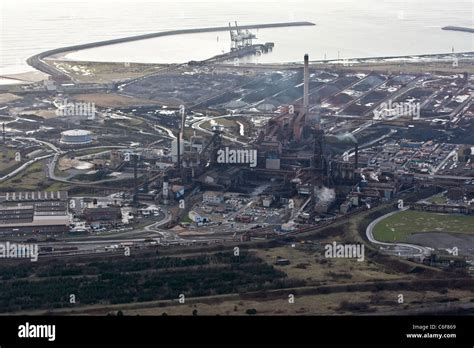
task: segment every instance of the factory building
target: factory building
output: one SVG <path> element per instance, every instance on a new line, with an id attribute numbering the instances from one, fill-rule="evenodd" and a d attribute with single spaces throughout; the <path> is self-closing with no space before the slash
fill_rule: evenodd
<path id="1" fill-rule="evenodd" d="M 107 221 L 117 221 L 121 220 L 121 209 L 116 207 L 100 207 L 96 208 L 85 208 L 83 212 L 84 218 L 85 216 L 86 221 L 90 222 Z"/>
<path id="2" fill-rule="evenodd" d="M 48 192 L 34 191 L 29 191 L 27 192 L 12 192 L 0 193 L 0 202 L 21 202 L 58 201 L 65 201 L 68 199 L 68 195 L 67 191 L 52 191 Z"/>
<path id="3" fill-rule="evenodd" d="M 210 191 L 216 191 L 220 190 L 225 191 L 232 187 L 241 187 L 243 181 L 242 172 L 241 168 L 237 167 L 230 167 L 223 170 L 210 170 L 198 177 L 195 181 L 201 185 L 201 187 Z"/>
<path id="4" fill-rule="evenodd" d="M 198 223 L 196 222 L 201 222 L 202 216 L 200 214 L 193 210 L 191 210 L 188 214 L 189 219 L 193 222 Z"/>
<path id="5" fill-rule="evenodd" d="M 67 232 L 69 230 L 70 220 L 67 215 L 55 215 L 49 216 L 39 215 L 34 211 L 32 206 L 19 206 L 15 207 L 0 207 L 0 235 L 21 234 L 39 233 L 42 234 L 58 234 Z"/>
<path id="6" fill-rule="evenodd" d="M 181 139 L 179 149 L 179 154 L 182 167 L 194 167 L 200 164 L 199 155 L 203 150 L 204 146 L 204 140 L 202 136 L 192 136 L 189 141 Z M 178 143 L 177 139 L 172 141 L 171 148 L 171 155 L 173 164 L 178 162 Z"/>
<path id="7" fill-rule="evenodd" d="M 209 191 L 205 191 L 203 195 L 203 203 L 210 204 L 220 204 L 224 202 L 224 196 L 222 192 Z"/>
<path id="8" fill-rule="evenodd" d="M 262 199 L 262 206 L 267 208 L 271 206 L 274 200 L 274 197 L 272 196 L 264 196 Z"/>
<path id="9" fill-rule="evenodd" d="M 5 193 L 0 196 L 0 235 L 19 234 L 35 233 L 48 234 L 63 233 L 68 231 L 70 222 L 70 217 L 68 213 L 67 192 L 63 191 L 55 192 L 9 192 Z"/>
<path id="10" fill-rule="evenodd" d="M 188 214 L 189 219 L 193 222 L 199 225 L 204 224 L 202 223 L 207 223 L 209 222 L 209 218 L 207 217 L 205 217 L 193 210 L 191 210 Z"/>

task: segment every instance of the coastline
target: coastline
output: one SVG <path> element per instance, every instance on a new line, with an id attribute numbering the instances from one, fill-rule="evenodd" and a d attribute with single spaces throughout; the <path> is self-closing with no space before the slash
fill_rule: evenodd
<path id="1" fill-rule="evenodd" d="M 38 72 L 42 72 L 42 75 L 34 74 L 34 71 L 17 74 L 12 74 L 0 76 L 0 79 L 4 78 L 3 84 L 21 84 L 41 81 L 50 75 L 54 78 L 58 78 L 67 80 L 71 80 L 71 76 L 49 63 L 49 60 L 69 62 L 85 62 L 92 63 L 92 61 L 72 59 L 67 58 L 68 54 L 82 50 L 134 41 L 139 41 L 159 37 L 197 33 L 215 32 L 228 30 L 228 27 L 212 27 L 208 28 L 180 29 L 126 37 L 70 46 L 62 47 L 42 52 L 27 59 L 26 62 Z M 392 62 L 393 63 L 399 62 L 404 63 L 414 62 L 433 61 L 451 60 L 455 58 L 465 58 L 461 55 L 468 55 L 468 59 L 472 58 L 472 51 L 467 52 L 423 54 L 411 55 L 389 56 L 355 58 L 322 60 L 312 61 L 313 64 L 339 64 L 343 65 L 350 64 L 367 64 L 372 63 L 376 64 Z M 311 22 L 300 21 L 296 22 L 277 23 L 246 25 L 240 26 L 241 29 L 259 29 L 272 28 L 306 26 L 313 26 L 317 25 Z M 301 62 L 293 62 L 269 63 L 249 63 L 244 65 L 255 66 L 275 65 L 289 67 L 301 64 Z M 443 30 L 451 30 L 470 29 L 461 27 L 444 27 Z M 133 62 L 143 64 L 159 64 L 161 62 L 147 63 Z M 9 79 L 16 80 L 11 83 L 4 82 Z M 111 64 L 124 62 L 105 62 Z"/>
<path id="2" fill-rule="evenodd" d="M 218 27 L 187 29 L 174 30 L 148 34 L 139 35 L 121 38 L 76 45 L 63 47 L 46 51 L 35 55 L 27 59 L 27 64 L 38 70 L 57 78 L 70 79 L 68 75 L 61 71 L 44 62 L 44 59 L 57 54 L 63 54 L 67 52 L 116 44 L 142 40 L 159 37 L 197 33 L 202 33 L 224 31 L 228 30 L 227 26 L 223 27 Z M 310 22 L 288 22 L 284 23 L 277 23 L 263 24 L 245 25 L 239 26 L 239 29 L 260 29 L 286 27 L 309 26 L 314 26 L 317 24 Z"/>
<path id="3" fill-rule="evenodd" d="M 0 85 L 26 84 L 38 82 L 42 81 L 48 78 L 48 75 L 40 71 L 36 70 L 11 74 L 0 75 Z"/>
<path id="4" fill-rule="evenodd" d="M 461 59 L 471 60 L 474 66 L 474 51 L 451 53 L 443 53 L 420 55 L 407 55 L 380 57 L 352 58 L 345 60 L 316 60 L 309 62 L 313 65 L 322 66 L 354 66 L 390 64 L 406 64 L 446 62 L 450 62 L 455 57 Z M 49 75 L 43 72 L 36 70 L 12 74 L 0 75 L 0 85 L 16 85 L 34 83 L 48 79 Z M 45 63 L 56 69 L 50 62 L 63 62 L 73 64 L 87 64 L 118 65 L 122 66 L 124 62 L 107 62 L 83 61 L 65 58 L 65 54 L 47 58 Z M 304 62 L 285 62 L 281 63 L 271 63 L 266 64 L 260 63 L 252 63 L 242 64 L 242 67 L 279 68 L 283 68 L 291 69 L 301 66 Z M 158 63 L 133 63 L 145 66 L 154 66 L 159 65 Z M 226 65 L 230 63 L 222 62 L 217 65 Z M 6 80 L 11 80 L 11 82 L 6 82 Z"/>

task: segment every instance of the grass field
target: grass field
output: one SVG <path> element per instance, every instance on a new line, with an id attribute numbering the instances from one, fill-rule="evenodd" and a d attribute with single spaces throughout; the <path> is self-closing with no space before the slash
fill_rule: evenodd
<path id="1" fill-rule="evenodd" d="M 5 154 L 5 151 L 0 151 L 0 171 L 3 171 L 9 169 L 7 168 L 13 167 L 19 163 L 15 160 L 15 155 L 16 151 L 9 149 L 8 149 Z"/>
<path id="2" fill-rule="evenodd" d="M 414 233 L 429 232 L 462 233 L 474 233 L 474 216 L 447 214 L 442 214 L 427 212 L 412 211 L 408 210 L 391 216 L 378 223 L 375 227 L 374 232 L 374 236 L 378 241 L 391 242 L 405 242 L 407 236 Z"/>
<path id="3" fill-rule="evenodd" d="M 197 315 L 210 316 L 216 315 L 247 316 L 246 310 L 252 308 L 257 309 L 257 315 L 317 315 L 352 314 L 358 312 L 339 309 L 342 302 L 346 301 L 352 303 L 367 303 L 370 308 L 377 309 L 377 312 L 383 313 L 384 311 L 409 309 L 418 306 L 417 302 L 422 302 L 426 305 L 438 303 L 447 298 L 458 298 L 466 304 L 472 297 L 472 292 L 465 290 L 451 290 L 446 294 L 441 296 L 438 292 L 428 291 L 419 292 L 409 291 L 404 291 L 405 305 L 397 304 L 397 292 L 380 291 L 375 294 L 370 292 L 362 292 L 340 293 L 300 296 L 296 295 L 294 304 L 290 304 L 286 295 L 279 299 L 243 300 L 242 299 L 222 301 L 217 300 L 209 303 L 194 303 L 161 307 L 140 308 L 125 310 L 125 315 L 161 315 L 165 312 L 169 315 L 191 315 L 193 310 L 197 310 Z M 91 314 L 105 314 L 104 312 L 94 313 Z"/>
<path id="4" fill-rule="evenodd" d="M 434 204 L 446 204 L 447 202 L 447 198 L 444 193 L 443 193 L 433 196 L 426 201 L 428 201 Z"/>
<path id="5" fill-rule="evenodd" d="M 44 191 L 52 192 L 53 191 L 68 190 L 70 187 L 70 185 L 59 182 L 56 182 L 52 184 Z"/>
<path id="6" fill-rule="evenodd" d="M 7 180 L 0 184 L 0 188 L 7 188 L 27 190 L 32 190 L 36 191 L 44 189 L 44 185 L 46 180 L 46 176 L 44 171 L 45 161 L 46 160 L 39 161 L 31 165 L 26 169 L 11 179 Z"/>
<path id="7" fill-rule="evenodd" d="M 384 270 L 382 266 L 366 262 L 358 262 L 352 259 L 331 259 L 329 260 L 324 257 L 324 242 L 319 248 L 311 249 L 303 249 L 299 244 L 294 247 L 288 246 L 269 249 L 258 249 L 255 251 L 260 258 L 277 269 L 287 274 L 289 278 L 306 280 L 309 285 L 318 284 L 328 281 L 333 284 L 359 282 L 378 280 L 390 280 L 400 278 L 400 276 Z M 279 257 L 290 260 L 291 264 L 286 266 L 279 266 L 274 264 Z"/>
<path id="8" fill-rule="evenodd" d="M 112 93 L 93 93 L 89 94 L 79 94 L 74 96 L 74 100 L 80 101 L 82 102 L 93 103 L 97 106 L 104 107 L 116 107 L 123 106 L 123 107 L 132 105 L 136 106 L 143 105 L 158 104 L 157 102 L 146 99 L 124 96 Z"/>

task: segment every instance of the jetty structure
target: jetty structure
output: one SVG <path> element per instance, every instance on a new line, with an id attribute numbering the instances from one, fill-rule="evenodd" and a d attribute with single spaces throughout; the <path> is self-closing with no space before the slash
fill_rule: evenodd
<path id="1" fill-rule="evenodd" d="M 42 52 L 27 59 L 28 64 L 38 70 L 50 75 L 54 79 L 69 79 L 69 76 L 62 71 L 47 63 L 45 59 L 51 56 L 65 53 L 75 51 L 117 44 L 148 39 L 167 36 L 201 33 L 227 31 L 229 30 L 229 26 L 223 26 L 221 27 L 213 27 L 203 28 L 185 29 L 166 31 L 120 38 L 101 41 L 58 48 Z M 300 21 L 298 22 L 268 23 L 266 24 L 239 25 L 238 30 L 262 29 L 277 28 L 308 26 L 315 26 L 316 24 L 304 21 Z"/>
<path id="2" fill-rule="evenodd" d="M 474 33 L 474 28 L 465 27 L 455 26 L 446 26 L 442 28 L 442 30 L 457 31 L 465 32 Z"/>

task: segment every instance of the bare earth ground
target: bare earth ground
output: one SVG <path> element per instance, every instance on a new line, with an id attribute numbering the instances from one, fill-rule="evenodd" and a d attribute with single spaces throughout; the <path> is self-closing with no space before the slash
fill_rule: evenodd
<path id="1" fill-rule="evenodd" d="M 422 301 L 427 307 L 432 303 L 436 303 L 436 300 L 440 298 L 440 294 L 435 292 L 404 292 L 404 304 L 397 303 L 398 293 L 394 292 L 385 291 L 376 293 L 368 292 L 340 293 L 321 295 L 314 295 L 306 296 L 299 298 L 296 294 L 294 303 L 290 303 L 288 297 L 277 300 L 244 301 L 240 300 L 223 302 L 214 304 L 185 304 L 162 308 L 152 308 L 133 310 L 126 310 L 124 315 L 161 315 L 165 312 L 174 315 L 191 315 L 192 311 L 196 309 L 198 315 L 247 315 L 246 310 L 255 308 L 258 315 L 340 315 L 353 313 L 351 311 L 339 307 L 342 301 L 353 303 L 362 302 L 369 303 L 377 307 L 376 311 L 369 309 L 368 313 L 380 314 L 387 311 L 400 310 L 409 309 L 417 304 L 418 301 Z M 448 295 L 454 298 L 462 298 L 464 302 L 468 302 L 473 295 L 471 291 L 449 291 Z"/>
<path id="2" fill-rule="evenodd" d="M 37 116 L 41 117 L 44 119 L 49 119 L 58 117 L 57 111 L 55 110 L 35 110 L 34 114 Z"/>
<path id="3" fill-rule="evenodd" d="M 360 282 L 384 279 L 382 280 L 402 279 L 403 277 L 391 271 L 386 271 L 380 266 L 366 261 L 361 262 L 351 259 L 326 259 L 324 256 L 324 248 L 317 250 L 301 250 L 298 244 L 294 248 L 290 246 L 263 250 L 255 250 L 258 256 L 270 264 L 273 264 L 275 268 L 285 273 L 291 278 L 301 279 L 316 284 L 322 282 L 327 282 L 331 284 Z M 291 264 L 286 266 L 274 265 L 278 257 L 290 260 Z"/>
<path id="4" fill-rule="evenodd" d="M 136 105 L 136 106 L 145 105 L 156 105 L 159 103 L 157 101 L 153 101 L 146 99 L 131 97 L 123 95 L 103 93 L 97 93 L 95 94 L 79 94 L 74 96 L 74 99 L 77 100 L 90 103 L 94 103 L 98 106 L 105 107 L 116 107 Z"/>
<path id="5" fill-rule="evenodd" d="M 460 61 L 458 67 L 453 67 L 452 63 L 445 63 L 441 62 L 431 63 L 401 63 L 399 64 L 393 63 L 355 64 L 351 67 L 343 67 L 343 69 L 372 72 L 370 71 L 379 72 L 388 72 L 395 73 L 399 72 L 404 73 L 456 73 L 461 74 L 466 72 L 470 73 L 474 73 L 474 64 L 466 62 L 466 63 Z"/>
<path id="6" fill-rule="evenodd" d="M 440 233 L 434 232 L 432 233 L 418 233 L 410 235 L 407 238 L 408 242 L 411 243 L 430 247 L 436 249 L 452 249 L 453 247 L 457 247 L 461 255 L 474 256 L 474 235 L 463 234 L 445 233 Z"/>
<path id="7" fill-rule="evenodd" d="M 8 78 L 12 79 L 17 80 L 21 83 L 27 83 L 38 82 L 44 80 L 48 78 L 48 75 L 39 71 L 29 71 L 31 72 L 20 73 L 16 74 L 2 75 L 0 77 Z"/>
<path id="8" fill-rule="evenodd" d="M 289 303 L 290 293 L 283 295 L 278 299 L 273 298 L 269 299 L 263 298 L 257 300 L 251 299 L 247 300 L 238 298 L 238 295 L 230 295 L 194 298 L 187 298 L 184 304 L 179 304 L 177 299 L 173 301 L 157 301 L 141 303 L 109 305 L 105 307 L 100 305 L 89 306 L 75 310 L 71 308 L 54 310 L 56 315 L 103 315 L 120 310 L 127 316 L 140 315 L 154 316 L 163 315 L 191 315 L 195 309 L 198 315 L 228 315 L 232 316 L 247 315 L 247 309 L 256 309 L 258 315 L 329 315 L 370 314 L 393 314 L 394 310 L 398 312 L 423 310 L 441 304 L 445 304 L 451 301 L 469 306 L 474 299 L 473 291 L 466 290 L 450 290 L 444 293 L 433 291 L 403 291 L 403 303 L 398 303 L 399 293 L 395 291 L 359 292 L 343 292 L 313 295 L 306 295 L 300 296 L 294 293 L 294 303 Z M 344 302 L 355 305 L 362 303 L 368 303 L 368 308 L 362 311 L 340 306 Z M 49 312 L 48 311 L 28 311 L 14 314 L 41 315 Z"/>
<path id="9" fill-rule="evenodd" d="M 14 94 L 8 93 L 2 93 L 4 94 L 0 94 L 0 104 L 2 104 L 17 100 L 21 99 L 23 98 Z"/>
<path id="10" fill-rule="evenodd" d="M 131 63 L 97 62 L 77 61 L 73 61 L 57 59 L 47 59 L 48 63 L 65 72 L 79 82 L 92 82 L 105 83 L 114 81 L 140 77 L 154 73 L 168 66 L 166 65 Z"/>

